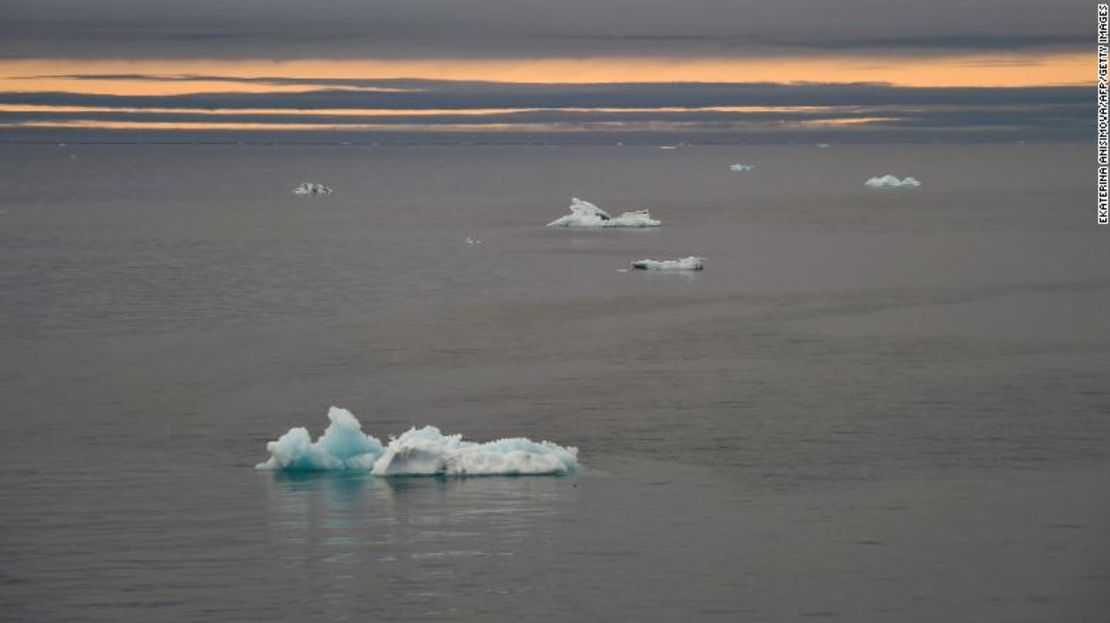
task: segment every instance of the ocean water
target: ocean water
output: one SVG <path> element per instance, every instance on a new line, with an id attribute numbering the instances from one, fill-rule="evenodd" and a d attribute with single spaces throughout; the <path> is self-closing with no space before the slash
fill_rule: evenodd
<path id="1" fill-rule="evenodd" d="M 471 621 L 1096 621 L 1110 610 L 1110 230 L 1095 225 L 1093 149 L 1088 145 L 935 145 L 846 146 L 542 147 L 201 146 L 0 146 L 0 620 L 27 621 Z M 348 408 L 380 440 L 426 424 L 479 441 L 520 436 L 578 447 L 581 471 L 570 477 L 446 479 L 259 472 L 267 443 L 296 425 L 321 433 L 331 405 Z M 613 212 L 646 208 L 664 224 L 658 229 L 577 231 L 542 226 L 565 213 L 573 195 Z M 626 271 L 631 260 L 706 257 L 699 273 Z M 887 173 L 922 181 L 916 190 L 870 190 L 862 182 Z M 328 184 L 332 196 L 297 197 L 290 191 L 303 180 Z M 755 164 L 753 171 L 731 172 L 734 161 Z"/>

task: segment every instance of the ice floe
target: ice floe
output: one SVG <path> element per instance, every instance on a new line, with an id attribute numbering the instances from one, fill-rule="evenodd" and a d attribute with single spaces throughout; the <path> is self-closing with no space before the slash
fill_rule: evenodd
<path id="1" fill-rule="evenodd" d="M 641 210 L 625 212 L 615 217 L 593 204 L 573 197 L 570 208 L 571 213 L 555 220 L 548 224 L 549 227 L 580 228 L 623 227 L 633 228 L 646 227 L 658 227 L 662 222 L 652 218 L 647 210 Z"/>
<path id="2" fill-rule="evenodd" d="M 443 435 L 437 427 L 413 428 L 383 445 L 379 440 L 362 432 L 358 419 L 350 411 L 333 406 L 328 413 L 329 424 L 323 435 L 312 441 L 307 429 L 300 427 L 292 428 L 277 440 L 266 443 L 270 458 L 255 467 L 260 470 L 287 471 L 364 471 L 377 476 L 458 476 L 565 475 L 578 471 L 577 448 L 561 446 L 547 441 L 535 442 L 525 438 L 507 438 L 483 443 L 464 441 L 460 435 Z"/>
<path id="3" fill-rule="evenodd" d="M 734 172 L 743 172 L 750 171 L 754 169 L 754 165 L 743 164 L 739 163 L 734 164 L 730 165 L 730 170 Z"/>
<path id="4" fill-rule="evenodd" d="M 662 260 L 644 259 L 632 262 L 632 267 L 636 269 L 645 270 L 678 271 L 692 271 L 703 270 L 705 261 L 703 257 L 689 256 L 688 257 L 672 260 Z"/>
<path id="5" fill-rule="evenodd" d="M 888 174 L 880 177 L 873 177 L 867 180 L 864 184 L 866 187 L 874 189 L 889 188 L 915 188 L 922 185 L 915 177 L 907 177 L 900 179 L 893 175 Z"/>
<path id="6" fill-rule="evenodd" d="M 308 182 L 304 182 L 293 190 L 293 193 L 299 195 L 328 195 L 333 194 L 334 190 L 323 184 Z"/>

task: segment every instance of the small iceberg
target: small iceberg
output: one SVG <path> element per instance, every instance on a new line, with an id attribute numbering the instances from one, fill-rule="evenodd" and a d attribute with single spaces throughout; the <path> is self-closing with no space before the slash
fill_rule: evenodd
<path id="1" fill-rule="evenodd" d="M 333 194 L 334 190 L 325 185 L 316 183 L 305 182 L 297 186 L 292 192 L 297 195 L 328 195 Z"/>
<path id="2" fill-rule="evenodd" d="M 546 226 L 551 227 L 578 228 L 621 227 L 635 228 L 654 227 L 661 225 L 661 221 L 652 219 L 647 210 L 639 210 L 626 212 L 614 217 L 594 204 L 573 197 L 570 207 L 571 213 L 553 221 Z"/>
<path id="3" fill-rule="evenodd" d="M 738 163 L 730 165 L 730 170 L 734 172 L 743 172 L 750 171 L 754 169 L 754 165 L 750 165 Z"/>
<path id="4" fill-rule="evenodd" d="M 888 174 L 881 177 L 873 177 L 867 180 L 864 185 L 869 188 L 875 189 L 892 188 L 896 189 L 901 188 L 916 188 L 922 185 L 915 177 L 907 177 L 900 179 L 893 175 Z"/>
<path id="5" fill-rule="evenodd" d="M 641 270 L 672 271 L 696 271 L 704 269 L 704 258 L 695 256 L 686 257 L 674 260 L 662 260 L 644 259 L 632 262 L 632 267 Z"/>
<path id="6" fill-rule="evenodd" d="M 331 406 L 327 416 L 330 422 L 324 433 L 313 442 L 307 429 L 303 427 L 292 428 L 278 439 L 267 443 L 270 459 L 255 466 L 258 470 L 281 471 L 364 471 L 376 476 L 455 476 L 569 475 L 578 471 L 577 448 L 561 446 L 547 441 L 535 442 L 525 438 L 508 438 L 482 443 L 463 441 L 461 435 L 443 435 L 437 427 L 413 428 L 385 444 L 376 438 L 362 432 L 360 422 L 349 410 Z"/>

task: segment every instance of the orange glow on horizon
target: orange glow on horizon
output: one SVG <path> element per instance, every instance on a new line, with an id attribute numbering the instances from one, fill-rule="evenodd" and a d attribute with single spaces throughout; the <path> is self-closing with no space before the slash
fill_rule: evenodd
<path id="1" fill-rule="evenodd" d="M 529 83 L 741 82 L 885 82 L 900 86 L 927 87 L 964 86 L 1000 87 L 1090 84 L 1090 56 L 1082 53 L 1019 54 L 982 54 L 918 58 L 892 56 L 887 58 L 841 56 L 761 58 L 657 58 L 414 60 L 299 60 L 295 61 L 155 60 L 68 60 L 46 59 L 0 60 L 0 92 L 57 91 L 126 95 L 168 95 L 205 92 L 251 92 L 300 91 L 330 87 L 326 85 L 274 85 L 212 81 L 86 80 L 52 76 L 79 74 L 203 75 L 242 78 L 280 77 L 285 78 L 385 79 L 400 78 L 495 81 Z"/>

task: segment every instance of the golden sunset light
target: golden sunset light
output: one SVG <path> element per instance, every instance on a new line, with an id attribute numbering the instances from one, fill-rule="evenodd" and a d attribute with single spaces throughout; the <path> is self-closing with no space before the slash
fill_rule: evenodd
<path id="1" fill-rule="evenodd" d="M 88 93 L 131 95 L 142 94 L 166 95 L 229 91 L 229 83 L 192 79 L 182 82 L 100 79 L 77 79 L 69 76 L 127 74 L 170 77 L 209 76 L 250 79 L 277 77 L 292 79 L 386 79 L 471 80 L 522 83 L 773 82 L 881 82 L 910 87 L 999 87 L 1082 84 L 1089 80 L 1088 55 L 1074 53 L 994 54 L 917 58 L 896 57 L 762 58 L 615 58 L 593 59 L 558 58 L 542 59 L 338 60 L 261 61 L 197 60 L 0 60 L 0 89 L 7 91 L 76 91 Z M 235 82 L 236 92 L 304 91 L 305 85 L 268 85 Z"/>

